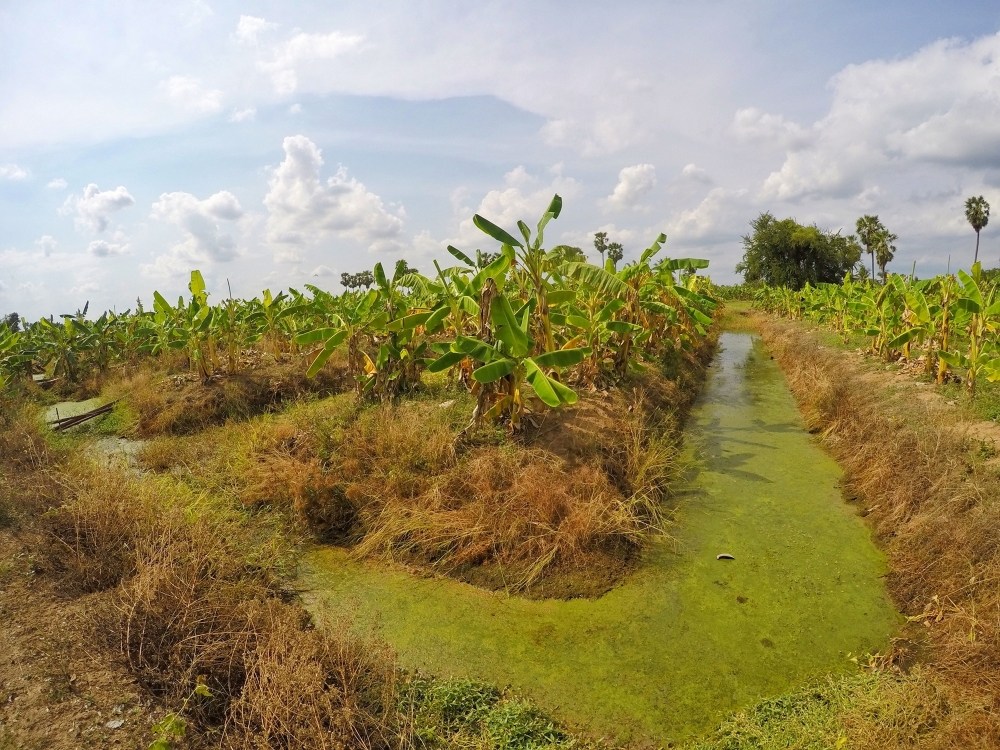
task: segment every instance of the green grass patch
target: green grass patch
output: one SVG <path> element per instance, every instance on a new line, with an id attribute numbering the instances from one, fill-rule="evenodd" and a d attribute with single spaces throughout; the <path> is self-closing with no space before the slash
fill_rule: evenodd
<path id="1" fill-rule="evenodd" d="M 685 746 L 685 750 L 832 750 L 836 748 L 869 748 L 915 746 L 945 718 L 949 711 L 947 703 L 934 687 L 917 672 L 907 675 L 897 675 L 884 672 L 863 672 L 839 679 L 831 679 L 785 695 L 763 701 L 730 717 L 708 736 Z"/>
<path id="2" fill-rule="evenodd" d="M 562 748 L 577 746 L 578 742 L 557 726 L 554 720 L 525 700 L 484 683 L 465 679 L 438 680 L 416 677 L 404 686 L 400 694 L 400 712 L 411 718 L 414 736 L 419 746 L 426 748 L 502 748 L 512 750 L 535 750 L 539 748 Z"/>

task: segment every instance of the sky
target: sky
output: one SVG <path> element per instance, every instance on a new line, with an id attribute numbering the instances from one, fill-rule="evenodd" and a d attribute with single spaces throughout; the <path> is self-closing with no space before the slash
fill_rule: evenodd
<path id="1" fill-rule="evenodd" d="M 497 248 L 470 220 L 476 212 L 513 232 L 518 218 L 533 226 L 556 192 L 564 198 L 563 214 L 546 229 L 547 244 L 574 244 L 593 254 L 593 233 L 603 230 L 634 259 L 663 231 L 666 256 L 709 258 L 712 280 L 731 284 L 750 223 L 761 211 L 849 234 L 859 216 L 876 213 L 898 238 L 893 270 L 925 276 L 970 266 L 976 238 L 964 215 L 965 198 L 981 194 L 1000 212 L 1000 3 L 965 0 L 621 0 L 614 2 L 403 0 L 316 2 L 0 0 L 0 314 L 14 310 L 30 320 L 80 309 L 125 311 L 158 290 L 170 299 L 184 292 L 192 269 L 203 271 L 214 301 L 311 284 L 339 292 L 339 275 L 402 259 L 428 273 L 450 243 L 468 252 Z M 1000 227 L 985 227 L 979 254 L 988 267 L 1000 264 Z"/>

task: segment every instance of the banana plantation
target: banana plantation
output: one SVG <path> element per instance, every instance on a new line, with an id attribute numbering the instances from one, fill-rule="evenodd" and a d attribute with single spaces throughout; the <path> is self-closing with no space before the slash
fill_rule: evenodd
<path id="1" fill-rule="evenodd" d="M 867 339 L 870 352 L 888 361 L 910 360 L 919 362 L 925 373 L 941 384 L 956 378 L 964 378 L 970 397 L 975 398 L 977 387 L 983 381 L 1000 382 L 1000 283 L 985 278 L 980 263 L 975 263 L 970 274 L 961 269 L 955 274 L 920 280 L 891 274 L 884 285 L 854 281 L 848 274 L 841 284 L 807 285 L 799 291 L 778 287 L 761 287 L 754 296 L 761 307 L 793 319 L 808 319 L 830 327 L 846 341 L 854 334 L 861 333 Z"/>
<path id="2" fill-rule="evenodd" d="M 152 309 L 105 313 L 89 321 L 85 310 L 38 321 L 17 332 L 0 326 L 0 388 L 13 389 L 35 377 L 76 383 L 86 376 L 176 352 L 185 357 L 191 371 L 207 383 L 217 375 L 235 375 L 244 367 L 241 355 L 252 347 L 270 356 L 299 355 L 308 376 L 315 376 L 336 351 L 346 352 L 347 366 L 359 394 L 371 401 L 389 401 L 418 387 L 423 372 L 449 372 L 477 396 L 472 425 L 503 423 L 516 432 L 532 402 L 554 408 L 577 401 L 577 388 L 613 382 L 647 363 L 667 360 L 705 336 L 715 305 L 707 278 L 695 274 L 708 266 L 707 260 L 658 258 L 666 237 L 661 234 L 637 260 L 619 269 L 611 259 L 599 268 L 560 247 L 548 251 L 544 245 L 544 228 L 561 212 L 562 200 L 556 195 L 534 230 L 518 221 L 519 238 L 477 215 L 474 223 L 501 246 L 491 263 L 477 262 L 456 247 L 447 248 L 458 264 L 444 267 L 435 260 L 433 274 L 414 273 L 402 262 L 389 274 L 379 262 L 373 269 L 374 289 L 335 294 L 312 285 L 246 300 L 228 298 L 212 304 L 201 272 L 192 271 L 188 296 L 173 303 L 154 291 Z"/>
<path id="3" fill-rule="evenodd" d="M 993 658 L 996 634 L 986 619 L 965 616 L 995 606 L 978 585 L 997 578 L 977 550 L 995 547 L 995 518 L 984 514 L 925 524 L 915 508 L 931 487 L 933 507 L 966 508 L 954 492 L 991 493 L 985 444 L 967 465 L 966 442 L 883 415 L 889 392 L 860 387 L 837 347 L 817 347 L 813 323 L 942 385 L 959 381 L 982 404 L 1000 377 L 1000 286 L 980 269 L 924 280 L 902 277 L 788 287 L 714 287 L 702 259 L 665 257 L 662 233 L 629 263 L 599 236 L 600 264 L 587 263 L 579 249 L 545 242 L 563 206 L 556 194 L 534 226 L 502 227 L 476 214 L 486 247 L 449 252 L 422 273 L 401 262 L 344 277 L 340 294 L 310 284 L 248 299 L 212 298 L 202 272 L 191 271 L 187 294 L 173 301 L 156 291 L 149 306 L 0 324 L 0 525 L 24 535 L 23 582 L 42 574 L 66 592 L 96 601 L 106 649 L 156 712 L 136 721 L 157 747 L 175 747 L 188 730 L 206 747 L 344 747 L 343 737 L 365 738 L 360 747 L 585 747 L 654 742 L 693 750 L 769 746 L 751 738 L 788 732 L 819 747 L 862 746 L 885 727 L 947 726 L 941 701 L 926 700 L 927 680 L 895 669 L 909 643 L 903 621 L 923 623 L 935 639 L 920 647 L 954 665 Z M 927 548 L 958 550 L 913 566 L 928 529 L 943 534 L 956 523 L 970 549 L 941 538 Z M 946 465 L 913 463 L 913 456 L 935 454 L 949 439 Z M 874 434 L 892 453 L 844 450 L 872 443 Z M 815 434 L 837 429 L 845 435 L 822 446 Z"/>

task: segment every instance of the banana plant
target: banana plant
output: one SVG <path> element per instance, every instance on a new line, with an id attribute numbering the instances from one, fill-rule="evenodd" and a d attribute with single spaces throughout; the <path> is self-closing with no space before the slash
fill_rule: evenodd
<path id="1" fill-rule="evenodd" d="M 967 385 L 971 399 L 975 398 L 977 384 L 982 376 L 993 379 L 1000 375 L 1000 348 L 997 343 L 997 335 L 1000 330 L 1000 302 L 995 285 L 991 287 L 983 283 L 980 263 L 975 263 L 972 269 L 972 275 L 960 270 L 958 274 L 960 289 L 955 306 L 964 313 L 965 331 L 968 337 L 968 344 L 965 352 L 939 351 L 938 356 L 953 367 L 965 368 Z"/>
<path id="2" fill-rule="evenodd" d="M 521 219 L 517 223 L 523 242 L 479 214 L 474 215 L 473 222 L 478 228 L 501 244 L 501 252 L 510 258 L 512 266 L 516 266 L 513 276 L 516 281 L 521 282 L 524 292 L 534 297 L 535 307 L 534 317 L 539 331 L 539 339 L 535 345 L 539 353 L 553 351 L 556 347 L 550 315 L 549 282 L 553 272 L 552 262 L 562 257 L 560 253 L 547 253 L 543 247 L 545 226 L 553 219 L 558 218 L 562 208 L 562 198 L 556 193 L 538 222 L 533 240 L 530 228 Z"/>
<path id="3" fill-rule="evenodd" d="M 377 263 L 372 271 L 378 289 L 379 299 L 385 314 L 384 331 L 379 331 L 376 339 L 377 347 L 374 358 L 363 352 L 365 375 L 361 388 L 362 393 L 381 401 L 387 401 L 402 393 L 413 389 L 419 384 L 421 371 L 429 351 L 426 330 L 437 326 L 445 314 L 427 309 L 408 310 L 407 300 L 400 290 L 405 277 L 409 275 L 403 263 L 397 264 L 392 278 L 387 277 L 381 263 Z"/>
<path id="4" fill-rule="evenodd" d="M 5 389 L 17 380 L 30 377 L 33 365 L 36 350 L 24 345 L 26 337 L 24 333 L 11 331 L 5 326 L 0 326 L 0 390 Z"/>
<path id="5" fill-rule="evenodd" d="M 374 290 L 346 293 L 339 299 L 312 285 L 306 287 L 313 295 L 312 307 L 316 309 L 325 326 L 303 331 L 295 336 L 294 341 L 298 346 L 313 347 L 312 361 L 307 371 L 307 377 L 315 377 L 338 348 L 346 343 L 348 354 L 348 371 L 354 377 L 358 391 L 362 391 L 368 376 L 367 367 L 370 359 L 364 350 L 375 332 L 383 330 L 388 322 L 388 313 L 378 305 L 379 292 Z"/>
<path id="6" fill-rule="evenodd" d="M 39 332 L 41 336 L 39 351 L 43 364 L 52 366 L 52 377 L 64 377 L 71 383 L 77 382 L 81 374 L 81 356 L 85 349 L 85 339 L 88 333 L 85 322 L 81 316 L 63 315 L 61 324 L 51 319 L 42 318 L 39 322 Z"/>
<path id="7" fill-rule="evenodd" d="M 580 363 L 587 354 L 586 348 L 568 348 L 533 354 L 536 345 L 529 332 L 531 305 L 522 304 L 516 312 L 509 298 L 499 289 L 495 280 L 491 278 L 485 282 L 479 305 L 481 323 L 478 337 L 460 336 L 451 343 L 448 351 L 427 366 L 430 372 L 441 372 L 468 358 L 477 364 L 472 373 L 478 397 L 471 426 L 489 423 L 506 422 L 513 433 L 519 429 L 528 404 L 527 383 L 540 402 L 553 409 L 578 401 L 578 394 L 555 377 L 555 373 Z"/>
<path id="8" fill-rule="evenodd" d="M 168 349 L 185 350 L 191 368 L 198 373 L 203 383 L 207 383 L 211 380 L 214 340 L 211 331 L 215 311 L 207 302 L 208 295 L 201 271 L 193 270 L 189 286 L 192 296 L 190 303 L 185 303 L 183 296 L 178 298 L 177 306 L 172 306 L 158 291 L 154 291 L 154 312 L 151 330 L 150 352 L 156 354 Z"/>

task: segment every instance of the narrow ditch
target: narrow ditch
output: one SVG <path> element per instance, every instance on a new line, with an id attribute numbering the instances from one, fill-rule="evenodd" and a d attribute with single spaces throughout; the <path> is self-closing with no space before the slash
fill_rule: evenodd
<path id="1" fill-rule="evenodd" d="M 817 676 L 856 669 L 850 657 L 882 648 L 902 624 L 884 589 L 885 562 L 862 521 L 840 495 L 840 469 L 806 431 L 782 373 L 753 334 L 724 332 L 704 390 L 688 422 L 686 454 L 693 468 L 677 509 L 673 537 L 653 540 L 639 569 L 626 582 L 598 600 L 529 600 L 483 591 L 452 580 L 416 577 L 396 567 L 356 562 L 339 549 L 319 548 L 305 558 L 302 573 L 307 605 L 320 622 L 339 623 L 339 614 L 349 611 L 358 630 L 385 638 L 397 651 L 402 666 L 442 676 L 468 677 L 514 687 L 559 717 L 590 732 L 620 740 L 675 741 L 711 728 L 729 712 L 768 696 L 784 693 Z"/>

